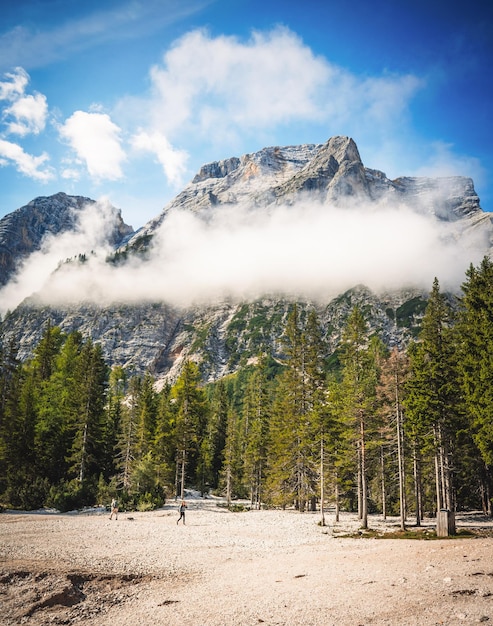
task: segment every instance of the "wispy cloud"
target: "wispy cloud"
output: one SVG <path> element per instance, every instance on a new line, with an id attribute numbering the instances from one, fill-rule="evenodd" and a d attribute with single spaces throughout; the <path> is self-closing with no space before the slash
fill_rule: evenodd
<path id="1" fill-rule="evenodd" d="M 135 134 L 131 141 L 133 148 L 139 151 L 153 154 L 162 167 L 166 177 L 171 184 L 178 185 L 182 182 L 186 171 L 186 163 L 188 156 L 185 151 L 173 148 L 165 136 L 158 131 L 150 132 L 142 131 Z"/>
<path id="2" fill-rule="evenodd" d="M 150 71 L 152 91 L 143 97 L 122 99 L 115 109 L 114 117 L 139 127 L 138 133 L 134 133 L 133 144 L 156 155 L 169 181 L 176 182 L 185 162 L 198 153 L 219 154 L 234 154 L 246 143 L 259 140 L 274 141 L 279 133 L 296 124 L 320 129 L 322 141 L 334 134 L 370 137 L 380 140 L 397 128 L 407 114 L 411 100 L 423 84 L 420 78 L 412 75 L 359 76 L 314 53 L 295 33 L 283 26 L 264 32 L 255 32 L 246 40 L 231 36 L 211 36 L 206 30 L 195 30 L 178 39 Z"/>
<path id="3" fill-rule="evenodd" d="M 48 114 L 48 107 L 46 97 L 40 93 L 29 94 L 25 93 L 30 81 L 30 77 L 24 69 L 18 67 L 14 71 L 5 74 L 4 80 L 0 81 L 0 101 L 5 103 L 2 109 L 2 131 L 0 135 L 0 166 L 12 165 L 21 173 L 35 180 L 46 182 L 54 177 L 54 169 L 47 166 L 49 155 L 45 152 L 38 156 L 27 153 L 21 145 L 6 138 L 13 134 L 22 137 L 32 134 L 37 135 L 44 130 Z"/>
<path id="4" fill-rule="evenodd" d="M 115 210 L 106 199 L 102 198 L 98 203 L 89 204 L 76 215 L 75 226 L 74 230 L 56 235 L 48 234 L 42 242 L 40 250 L 33 252 L 22 264 L 18 272 L 13 278 L 0 292 L 1 308 L 3 313 L 10 308 L 14 308 L 25 298 L 43 289 L 46 284 L 50 282 L 59 264 L 79 254 L 89 254 L 95 250 L 103 259 L 112 248 L 107 243 L 115 224 Z M 80 294 L 83 301 L 87 296 L 91 299 L 90 294 Z"/>
<path id="5" fill-rule="evenodd" d="M 422 77 L 407 73 L 357 74 L 316 53 L 297 34 L 285 27 L 278 27 L 267 31 L 254 32 L 247 38 L 223 35 L 215 36 L 202 29 L 192 31 L 172 43 L 162 57 L 149 71 L 150 88 L 146 93 L 121 97 L 111 109 L 104 101 L 98 110 L 76 110 L 55 123 L 45 95 L 29 90 L 30 76 L 21 67 L 9 72 L 0 83 L 0 99 L 4 100 L 1 164 L 14 166 L 20 172 L 37 180 L 49 180 L 55 175 L 66 181 L 78 180 L 98 190 L 103 181 L 126 183 L 144 178 L 149 186 L 145 158 L 158 163 L 164 176 L 153 182 L 155 188 L 163 189 L 163 202 L 206 162 L 258 149 L 266 145 L 283 145 L 288 135 L 291 143 L 304 143 L 300 128 L 321 143 L 334 134 L 354 137 L 366 166 L 384 170 L 391 178 L 402 175 L 466 173 L 477 179 L 482 170 L 477 159 L 458 154 L 451 144 L 423 142 L 413 131 L 411 113 L 413 100 L 418 92 L 428 86 Z M 66 54 L 79 46 L 94 45 L 111 37 L 130 37 L 198 10 L 207 3 L 151 0 L 146 3 L 129 3 L 94 13 L 35 34 L 31 43 L 40 55 L 56 55 L 62 48 Z M 30 135 L 37 135 L 37 146 L 46 138 L 45 150 L 38 156 L 31 155 L 32 145 L 20 141 Z M 53 127 L 59 131 L 55 138 L 61 143 L 54 144 Z M 0 59 L 2 55 L 2 41 L 0 36 Z"/>
<path id="6" fill-rule="evenodd" d="M 7 119 L 11 118 L 7 125 L 7 132 L 11 134 L 16 134 L 22 136 L 29 134 L 38 134 L 45 129 L 48 110 L 46 95 L 37 93 L 33 95 L 27 95 L 18 99 L 10 106 L 4 110 L 4 114 Z"/>
<path id="7" fill-rule="evenodd" d="M 35 29 L 31 24 L 19 24 L 9 31 L 0 34 L 0 68 L 5 70 L 20 65 L 30 69 L 44 66 L 54 61 L 110 41 L 143 37 L 157 30 L 194 14 L 213 0 L 149 0 L 145 2 L 127 2 L 123 4 L 115 2 L 113 7 L 91 12 L 81 17 L 63 20 L 64 13 L 57 12 L 52 15 L 51 26 L 43 29 L 38 22 Z"/>
<path id="8" fill-rule="evenodd" d="M 439 177 L 456 175 L 469 176 L 474 179 L 475 183 L 481 183 L 485 175 L 485 171 L 479 159 L 466 155 L 458 154 L 454 150 L 453 144 L 437 141 L 431 143 L 428 157 L 422 165 L 413 172 L 416 176 L 435 176 Z"/>
<path id="9" fill-rule="evenodd" d="M 22 147 L 15 143 L 0 139 L 0 166 L 12 165 L 21 173 L 31 178 L 42 182 L 46 182 L 54 178 L 55 174 L 52 168 L 46 167 L 49 160 L 48 154 L 44 152 L 38 156 L 31 155 L 25 152 Z"/>
<path id="10" fill-rule="evenodd" d="M 29 76 L 25 70 L 21 67 L 17 67 L 11 72 L 5 72 L 4 80 L 0 81 L 0 100 L 14 101 L 23 95 L 26 88 L 30 80 Z"/>

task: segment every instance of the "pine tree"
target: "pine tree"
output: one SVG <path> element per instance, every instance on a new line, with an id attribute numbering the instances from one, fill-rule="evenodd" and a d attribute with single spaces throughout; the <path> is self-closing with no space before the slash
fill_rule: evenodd
<path id="1" fill-rule="evenodd" d="M 250 494 L 251 505 L 255 508 L 260 508 L 262 502 L 267 459 L 267 440 L 271 409 L 270 404 L 269 385 L 267 377 L 267 367 L 266 358 L 262 357 L 255 368 L 248 382 L 245 392 L 242 410 L 242 420 L 245 444 L 243 454 L 243 468 L 245 484 Z"/>
<path id="2" fill-rule="evenodd" d="M 154 390 L 154 382 L 152 377 L 147 371 L 141 379 L 136 397 L 134 398 L 136 415 L 136 443 L 135 454 L 137 459 L 141 459 L 149 453 L 155 436 L 157 405 L 157 395 Z"/>
<path id="3" fill-rule="evenodd" d="M 214 386 L 212 398 L 210 402 L 211 408 L 201 445 L 199 475 L 202 488 L 208 490 L 210 486 L 217 487 L 219 483 L 219 478 L 224 459 L 224 453 L 228 415 L 230 403 L 225 383 L 222 378 Z"/>
<path id="4" fill-rule="evenodd" d="M 326 404 L 323 414 L 324 424 L 324 452 L 325 472 L 329 475 L 333 493 L 333 500 L 335 507 L 335 521 L 338 522 L 340 517 L 341 501 L 343 494 L 352 495 L 352 488 L 354 468 L 353 457 L 353 429 L 348 427 L 343 390 L 341 382 L 335 375 L 331 375 L 327 383 Z"/>
<path id="5" fill-rule="evenodd" d="M 104 458 L 105 395 L 108 377 L 108 370 L 102 355 L 101 347 L 88 340 L 81 345 L 77 361 L 77 366 L 73 383 L 75 398 L 74 414 L 70 423 L 72 442 L 69 458 L 72 464 L 71 468 L 80 483 L 89 478 L 95 479 L 99 474 L 100 468 Z"/>
<path id="6" fill-rule="evenodd" d="M 197 365 L 191 361 L 186 361 L 178 379 L 172 390 L 172 396 L 176 403 L 176 427 L 175 431 L 176 461 L 176 480 L 177 494 L 183 499 L 185 484 L 187 478 L 194 482 L 197 480 L 197 468 L 199 460 L 199 453 L 207 416 L 208 407 L 205 393 L 200 384 L 200 374 Z"/>
<path id="7" fill-rule="evenodd" d="M 132 481 L 132 475 L 136 458 L 138 419 L 138 400 L 140 391 L 141 377 L 135 376 L 129 380 L 127 400 L 124 407 L 122 407 L 120 438 L 118 444 L 118 453 L 117 464 L 119 471 L 117 482 L 118 487 L 123 489 L 127 493 L 131 492 L 133 486 Z"/>
<path id="8" fill-rule="evenodd" d="M 120 366 L 116 366 L 111 369 L 109 374 L 106 409 L 106 417 L 103 432 L 103 460 L 100 469 L 103 479 L 107 482 L 118 472 L 118 463 L 117 461 L 119 452 L 118 444 L 121 439 L 122 427 L 123 403 L 126 391 L 127 383 L 127 377 L 124 368 Z"/>
<path id="9" fill-rule="evenodd" d="M 56 326 L 52 326 L 51 320 L 48 320 L 41 339 L 34 351 L 34 355 L 33 364 L 37 371 L 40 380 L 45 381 L 49 379 L 54 371 L 56 359 L 67 337 L 62 333 L 60 328 Z"/>
<path id="10" fill-rule="evenodd" d="M 419 338 L 419 344 L 410 352 L 411 362 L 411 377 L 407 385 L 408 396 L 406 401 L 407 413 L 414 437 L 419 436 L 426 452 L 426 443 L 432 442 L 434 457 L 436 510 L 443 508 L 454 510 L 455 506 L 452 478 L 453 459 L 455 443 L 455 434 L 458 428 L 459 408 L 458 385 L 455 348 L 451 330 L 453 321 L 451 308 L 446 298 L 440 291 L 439 280 L 435 279 L 428 301 Z"/>
<path id="11" fill-rule="evenodd" d="M 401 530 L 405 530 L 407 511 L 405 461 L 405 448 L 403 403 L 404 393 L 404 385 L 408 372 L 408 365 L 406 355 L 397 348 L 394 348 L 388 357 L 383 361 L 380 376 L 380 383 L 377 389 L 377 394 L 379 401 L 379 409 L 383 419 L 381 432 L 382 448 L 382 464 L 385 464 L 385 450 L 390 450 L 392 459 L 397 458 L 397 472 L 399 488 L 399 505 Z M 385 499 L 385 490 L 384 487 L 382 498 L 384 519 L 386 514 Z M 384 466 L 381 473 L 384 474 Z"/>
<path id="12" fill-rule="evenodd" d="M 166 486 L 173 484 L 174 449 L 173 434 L 175 423 L 175 414 L 171 400 L 171 385 L 165 384 L 158 395 L 156 421 L 155 434 L 152 448 L 153 456 L 156 466 L 157 482 L 164 490 Z"/>
<path id="13" fill-rule="evenodd" d="M 341 361 L 343 365 L 343 373 L 342 384 L 344 407 L 346 418 L 352 427 L 357 456 L 357 476 L 358 510 L 362 528 L 366 529 L 368 524 L 368 431 L 371 425 L 371 418 L 375 411 L 375 399 L 377 379 L 375 356 L 369 347 L 367 324 L 359 308 L 355 307 L 349 316 L 343 334 L 341 352 Z"/>
<path id="14" fill-rule="evenodd" d="M 32 459 L 33 454 L 32 441 L 31 417 L 30 413 L 24 414 L 21 405 L 23 378 L 23 373 L 21 365 L 17 357 L 17 348 L 14 342 L 10 342 L 7 352 L 0 351 L 0 468 L 1 472 L 0 484 L 1 492 L 6 492 L 8 498 L 14 505 L 18 503 L 18 492 L 21 487 L 21 483 L 27 478 L 24 471 L 27 459 Z"/>
<path id="15" fill-rule="evenodd" d="M 228 411 L 224 452 L 224 460 L 222 470 L 222 480 L 224 487 L 228 508 L 231 504 L 232 497 L 241 494 L 241 439 L 239 418 L 233 407 L 230 407 Z"/>
<path id="16" fill-rule="evenodd" d="M 304 511 L 309 500 L 317 494 L 317 485 L 319 474 L 319 467 L 313 447 L 313 438 L 316 431 L 314 424 L 313 399 L 310 395 L 310 387 L 308 383 L 307 360 L 307 342 L 298 311 L 298 307 L 294 305 L 286 324 L 284 342 L 286 357 L 286 369 L 280 377 L 270 426 L 269 475 L 268 480 L 272 501 L 284 505 L 293 500 L 300 513 Z"/>
<path id="17" fill-rule="evenodd" d="M 56 358 L 52 373 L 41 385 L 38 407 L 38 419 L 36 425 L 35 440 L 37 467 L 41 476 L 45 476 L 54 485 L 67 478 L 70 464 L 68 460 L 77 422 L 79 418 L 78 361 L 82 345 L 82 334 L 73 331 L 67 338 Z M 72 473 L 72 478 L 76 478 L 76 469 Z"/>
<path id="18" fill-rule="evenodd" d="M 460 379 L 464 395 L 465 406 L 473 439 L 479 450 L 484 464 L 481 473 L 484 478 L 482 486 L 484 495 L 483 500 L 488 512 L 492 514 L 491 497 L 493 493 L 491 467 L 493 463 L 493 290 L 493 262 L 486 256 L 477 269 L 471 265 L 466 274 L 467 279 L 462 286 L 463 296 L 460 301 L 459 319 L 457 326 L 458 335 Z"/>

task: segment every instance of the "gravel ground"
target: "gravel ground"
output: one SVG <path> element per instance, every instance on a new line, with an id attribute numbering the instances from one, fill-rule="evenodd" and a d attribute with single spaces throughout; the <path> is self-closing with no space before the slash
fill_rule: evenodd
<path id="1" fill-rule="evenodd" d="M 326 515 L 327 527 L 319 526 L 320 513 L 299 514 L 293 511 L 259 511 L 231 512 L 209 500 L 190 500 L 184 525 L 175 523 L 178 517 L 175 502 L 157 511 L 145 513 L 120 513 L 117 522 L 104 511 L 67 514 L 40 514 L 7 512 L 0 515 L 0 621 L 1 625 L 94 624 L 101 626 L 153 625 L 182 626 L 252 626 L 257 624 L 295 626 L 442 625 L 493 623 L 493 520 L 473 515 L 457 516 L 458 528 L 474 531 L 473 536 L 435 540 L 348 537 L 344 534 L 358 530 L 359 525 L 355 515 L 344 514 L 335 527 L 332 514 Z M 396 530 L 397 521 L 370 517 L 369 527 L 389 531 Z M 424 528 L 435 524 L 428 520 Z"/>

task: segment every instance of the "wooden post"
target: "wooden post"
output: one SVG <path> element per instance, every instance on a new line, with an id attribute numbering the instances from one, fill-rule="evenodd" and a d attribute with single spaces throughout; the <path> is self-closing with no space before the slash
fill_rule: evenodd
<path id="1" fill-rule="evenodd" d="M 437 537 L 447 537 L 450 535 L 456 535 L 455 517 L 455 513 L 447 509 L 440 509 L 437 513 Z"/>

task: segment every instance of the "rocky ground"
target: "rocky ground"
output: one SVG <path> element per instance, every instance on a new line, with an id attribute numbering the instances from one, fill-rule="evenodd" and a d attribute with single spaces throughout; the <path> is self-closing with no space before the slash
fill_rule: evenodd
<path id="1" fill-rule="evenodd" d="M 258 511 L 230 512 L 214 501 L 189 500 L 185 526 L 176 524 L 177 514 L 175 502 L 157 511 L 144 513 L 120 513 L 116 522 L 105 511 L 65 514 L 6 512 L 0 515 L 0 623 L 5 626 L 63 624 L 204 626 L 275 626 L 442 625 L 493 623 L 493 520 L 472 514 L 458 516 L 458 537 L 433 540 L 434 520 L 426 520 L 419 539 L 396 539 L 397 521 L 370 517 L 370 527 L 386 534 L 384 538 L 359 536 L 356 516 L 345 514 L 335 526 L 332 514 L 326 515 L 327 527 L 319 526 L 320 513 L 299 514 L 293 511 Z"/>

